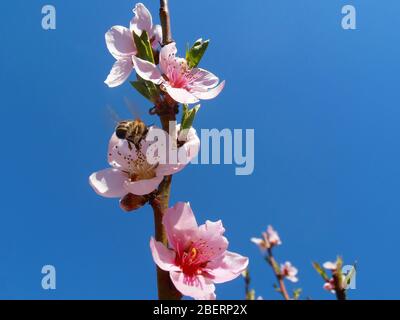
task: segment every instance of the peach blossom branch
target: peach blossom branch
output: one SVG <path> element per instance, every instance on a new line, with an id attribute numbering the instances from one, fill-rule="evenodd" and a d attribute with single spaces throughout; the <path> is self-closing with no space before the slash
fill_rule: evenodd
<path id="1" fill-rule="evenodd" d="M 165 229 L 162 222 L 164 214 L 169 207 L 169 201 L 171 189 L 172 176 L 167 176 L 161 184 L 155 197 L 150 202 L 154 212 L 155 232 L 155 239 L 166 246 L 168 245 L 168 241 Z M 168 272 L 164 271 L 157 267 L 158 296 L 160 300 L 179 300 L 183 296 L 176 289 L 172 283 Z M 172 42 L 171 34 L 169 8 L 168 7 L 168 0 L 160 0 L 160 19 L 162 24 L 163 38 L 163 45 Z M 170 111 L 159 115 L 162 127 L 165 131 L 169 132 L 169 125 L 170 121 L 176 121 L 176 117 L 175 108 L 172 109 L 167 99 L 165 101 L 163 106 L 158 106 Z"/>
<path id="2" fill-rule="evenodd" d="M 277 278 L 279 285 L 279 291 L 282 295 L 285 300 L 291 300 L 286 288 L 284 281 L 284 277 L 281 272 L 280 268 L 273 255 L 272 249 L 270 246 L 267 251 L 267 255 L 266 259 L 273 271 L 276 278 Z"/>
<path id="3" fill-rule="evenodd" d="M 343 286 L 343 283 L 341 275 L 337 272 L 334 272 L 333 275 L 335 290 L 335 292 L 337 300 L 344 301 L 342 300 L 347 300 L 346 290 Z"/>
<path id="4" fill-rule="evenodd" d="M 162 45 L 166 45 L 172 42 L 173 42 L 172 37 L 171 27 L 170 18 L 169 8 L 168 4 L 168 0 L 160 0 L 160 18 L 163 34 L 163 41 Z"/>

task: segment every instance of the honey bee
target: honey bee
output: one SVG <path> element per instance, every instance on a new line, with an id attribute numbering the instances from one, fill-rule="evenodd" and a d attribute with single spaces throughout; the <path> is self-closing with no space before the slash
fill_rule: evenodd
<path id="1" fill-rule="evenodd" d="M 132 121 L 128 120 L 122 121 L 119 122 L 115 130 L 116 136 L 120 139 L 126 140 L 134 145 L 138 150 L 140 147 L 140 143 L 146 136 L 148 132 L 148 128 L 143 121 L 137 119 Z"/>

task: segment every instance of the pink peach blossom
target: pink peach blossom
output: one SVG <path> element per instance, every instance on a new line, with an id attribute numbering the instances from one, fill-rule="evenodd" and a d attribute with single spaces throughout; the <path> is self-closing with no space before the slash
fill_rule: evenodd
<path id="1" fill-rule="evenodd" d="M 219 78 L 210 72 L 200 68 L 189 68 L 186 59 L 176 57 L 177 50 L 175 42 L 163 47 L 160 52 L 160 69 L 155 65 L 132 55 L 133 61 L 137 74 L 145 80 L 151 81 L 157 85 L 161 85 L 161 88 L 165 91 L 177 102 L 187 104 L 197 103 L 201 100 L 213 99 L 220 94 L 224 87 L 225 83 L 224 81 L 219 84 Z"/>
<path id="2" fill-rule="evenodd" d="M 331 271 L 333 274 L 337 272 L 338 266 L 337 262 L 332 262 L 328 261 L 323 264 L 323 267 L 327 270 Z M 322 287 L 326 290 L 329 291 L 334 294 L 335 294 L 336 290 L 335 289 L 335 282 L 334 278 L 332 278 L 328 280 L 330 281 L 325 282 L 324 286 Z M 343 277 L 342 275 L 342 280 L 344 280 Z"/>
<path id="3" fill-rule="evenodd" d="M 169 244 L 170 248 L 165 247 L 162 243 L 156 241 L 152 238 L 150 242 L 151 251 L 155 262 L 161 269 L 170 273 L 170 277 L 175 286 L 183 295 L 198 299 L 215 299 L 215 284 L 222 283 L 235 279 L 247 268 L 249 259 L 238 254 L 227 251 L 228 245 L 228 241 L 223 235 L 225 231 L 221 221 L 215 222 L 207 221 L 204 225 L 198 226 L 194 215 L 188 203 L 178 203 L 172 208 L 168 209 L 163 219 L 163 223 L 166 229 Z"/>
<path id="4" fill-rule="evenodd" d="M 337 269 L 337 263 L 335 262 L 331 262 L 327 261 L 329 262 L 325 262 L 323 265 L 324 268 L 331 271 L 336 271 Z"/>
<path id="5" fill-rule="evenodd" d="M 162 181 L 165 176 L 171 175 L 180 171 L 195 157 L 196 157 L 200 147 L 200 141 L 196 133 L 195 129 L 191 128 L 186 136 L 187 141 L 182 141 L 184 144 L 176 151 L 181 155 L 185 155 L 178 160 L 183 158 L 183 162 L 171 163 L 165 162 L 155 163 L 153 159 L 149 162 L 149 155 L 154 156 L 155 160 L 160 157 L 156 154 L 160 151 L 155 148 L 156 145 L 144 139 L 140 143 L 140 148 L 137 148 L 126 140 L 118 139 L 114 133 L 111 138 L 108 150 L 108 162 L 112 168 L 106 169 L 95 173 L 90 176 L 89 181 L 95 192 L 104 197 L 111 198 L 122 198 L 129 193 L 141 196 L 146 195 L 154 191 Z M 155 127 L 150 127 L 146 137 L 155 136 L 161 141 L 163 137 L 168 142 L 169 135 L 165 131 Z"/>
<path id="6" fill-rule="evenodd" d="M 133 10 L 134 16 L 130 23 L 130 29 L 122 26 L 114 26 L 106 33 L 105 38 L 108 50 L 114 57 L 117 60 L 113 66 L 105 82 L 110 87 L 115 87 L 120 85 L 126 81 L 133 69 L 132 57 L 138 53 L 134 41 L 132 32 L 134 32 L 140 36 L 144 30 L 147 32 L 153 48 L 157 48 L 162 37 L 162 30 L 160 25 L 153 25 L 151 13 L 148 10 L 142 3 L 138 3 Z"/>
<path id="7" fill-rule="evenodd" d="M 296 276 L 298 272 L 297 268 L 296 268 L 289 262 L 284 263 L 286 264 L 281 265 L 281 273 L 283 276 L 284 277 L 290 281 L 295 283 L 298 282 L 298 278 Z"/>
<path id="8" fill-rule="evenodd" d="M 264 238 L 251 238 L 251 241 L 257 245 L 263 251 L 265 251 L 275 246 L 281 245 L 282 243 L 280 239 L 279 234 L 274 229 L 272 226 L 268 226 L 267 231 L 262 233 L 263 237 Z"/>
<path id="9" fill-rule="evenodd" d="M 335 289 L 335 282 L 333 278 L 330 279 L 330 280 L 323 285 L 323 288 L 328 291 L 334 294 L 335 294 L 336 290 Z"/>

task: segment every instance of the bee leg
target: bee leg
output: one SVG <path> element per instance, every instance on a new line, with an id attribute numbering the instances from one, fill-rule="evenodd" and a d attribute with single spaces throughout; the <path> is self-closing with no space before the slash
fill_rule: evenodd
<path id="1" fill-rule="evenodd" d="M 131 152 L 133 148 L 130 141 L 128 140 L 127 139 L 129 149 L 130 149 Z"/>

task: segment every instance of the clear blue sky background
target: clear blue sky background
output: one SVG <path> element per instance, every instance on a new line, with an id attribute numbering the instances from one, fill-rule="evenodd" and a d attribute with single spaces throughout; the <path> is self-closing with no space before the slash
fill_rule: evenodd
<path id="1" fill-rule="evenodd" d="M 254 289 L 266 299 L 280 298 L 272 289 L 274 278 L 250 239 L 271 223 L 279 230 L 284 244 L 276 253 L 280 261 L 291 260 L 299 269 L 300 285 L 306 297 L 330 299 L 331 295 L 322 290 L 322 281 L 310 266 L 313 260 L 324 262 L 342 253 L 347 263 L 358 261 L 357 289 L 349 293 L 351 298 L 399 298 L 400 279 L 397 275 L 400 213 L 399 88 L 400 50 L 400 3 L 394 0 L 374 1 L 257 0 L 245 1 L 171 1 L 173 33 L 182 53 L 186 43 L 201 37 L 213 39 L 202 65 L 228 81 L 226 89 L 217 99 L 205 103 L 196 121 L 197 128 L 254 128 L 256 132 L 256 169 L 252 176 L 236 177 L 233 166 L 191 166 L 174 178 L 172 201 L 190 201 L 199 221 L 223 219 L 232 250 L 250 257 Z M 129 0 L 109 1 L 49 1 L 57 8 L 57 30 L 44 32 L 41 27 L 41 9 L 45 2 L 16 0 L 0 2 L 0 62 L 2 162 L 0 213 L 0 297 L 45 299 L 90 298 L 156 299 L 155 271 L 148 244 L 153 230 L 151 211 L 148 207 L 136 213 L 126 215 L 120 211 L 117 201 L 100 198 L 89 187 L 87 179 L 92 172 L 106 167 L 106 146 L 113 128 L 105 107 L 110 104 L 126 118 L 125 97 L 138 105 L 143 117 L 151 124 L 157 121 L 146 115 L 150 105 L 127 85 L 111 90 L 103 84 L 114 60 L 105 47 L 104 34 L 111 25 L 128 25 L 135 2 Z M 341 7 L 351 3 L 357 7 L 357 31 L 346 31 L 341 28 Z M 57 268 L 57 290 L 49 292 L 41 289 L 41 267 L 50 263 Z M 244 297 L 242 279 L 217 288 L 219 299 Z M 158 0 L 144 1 L 157 17 Z"/>

